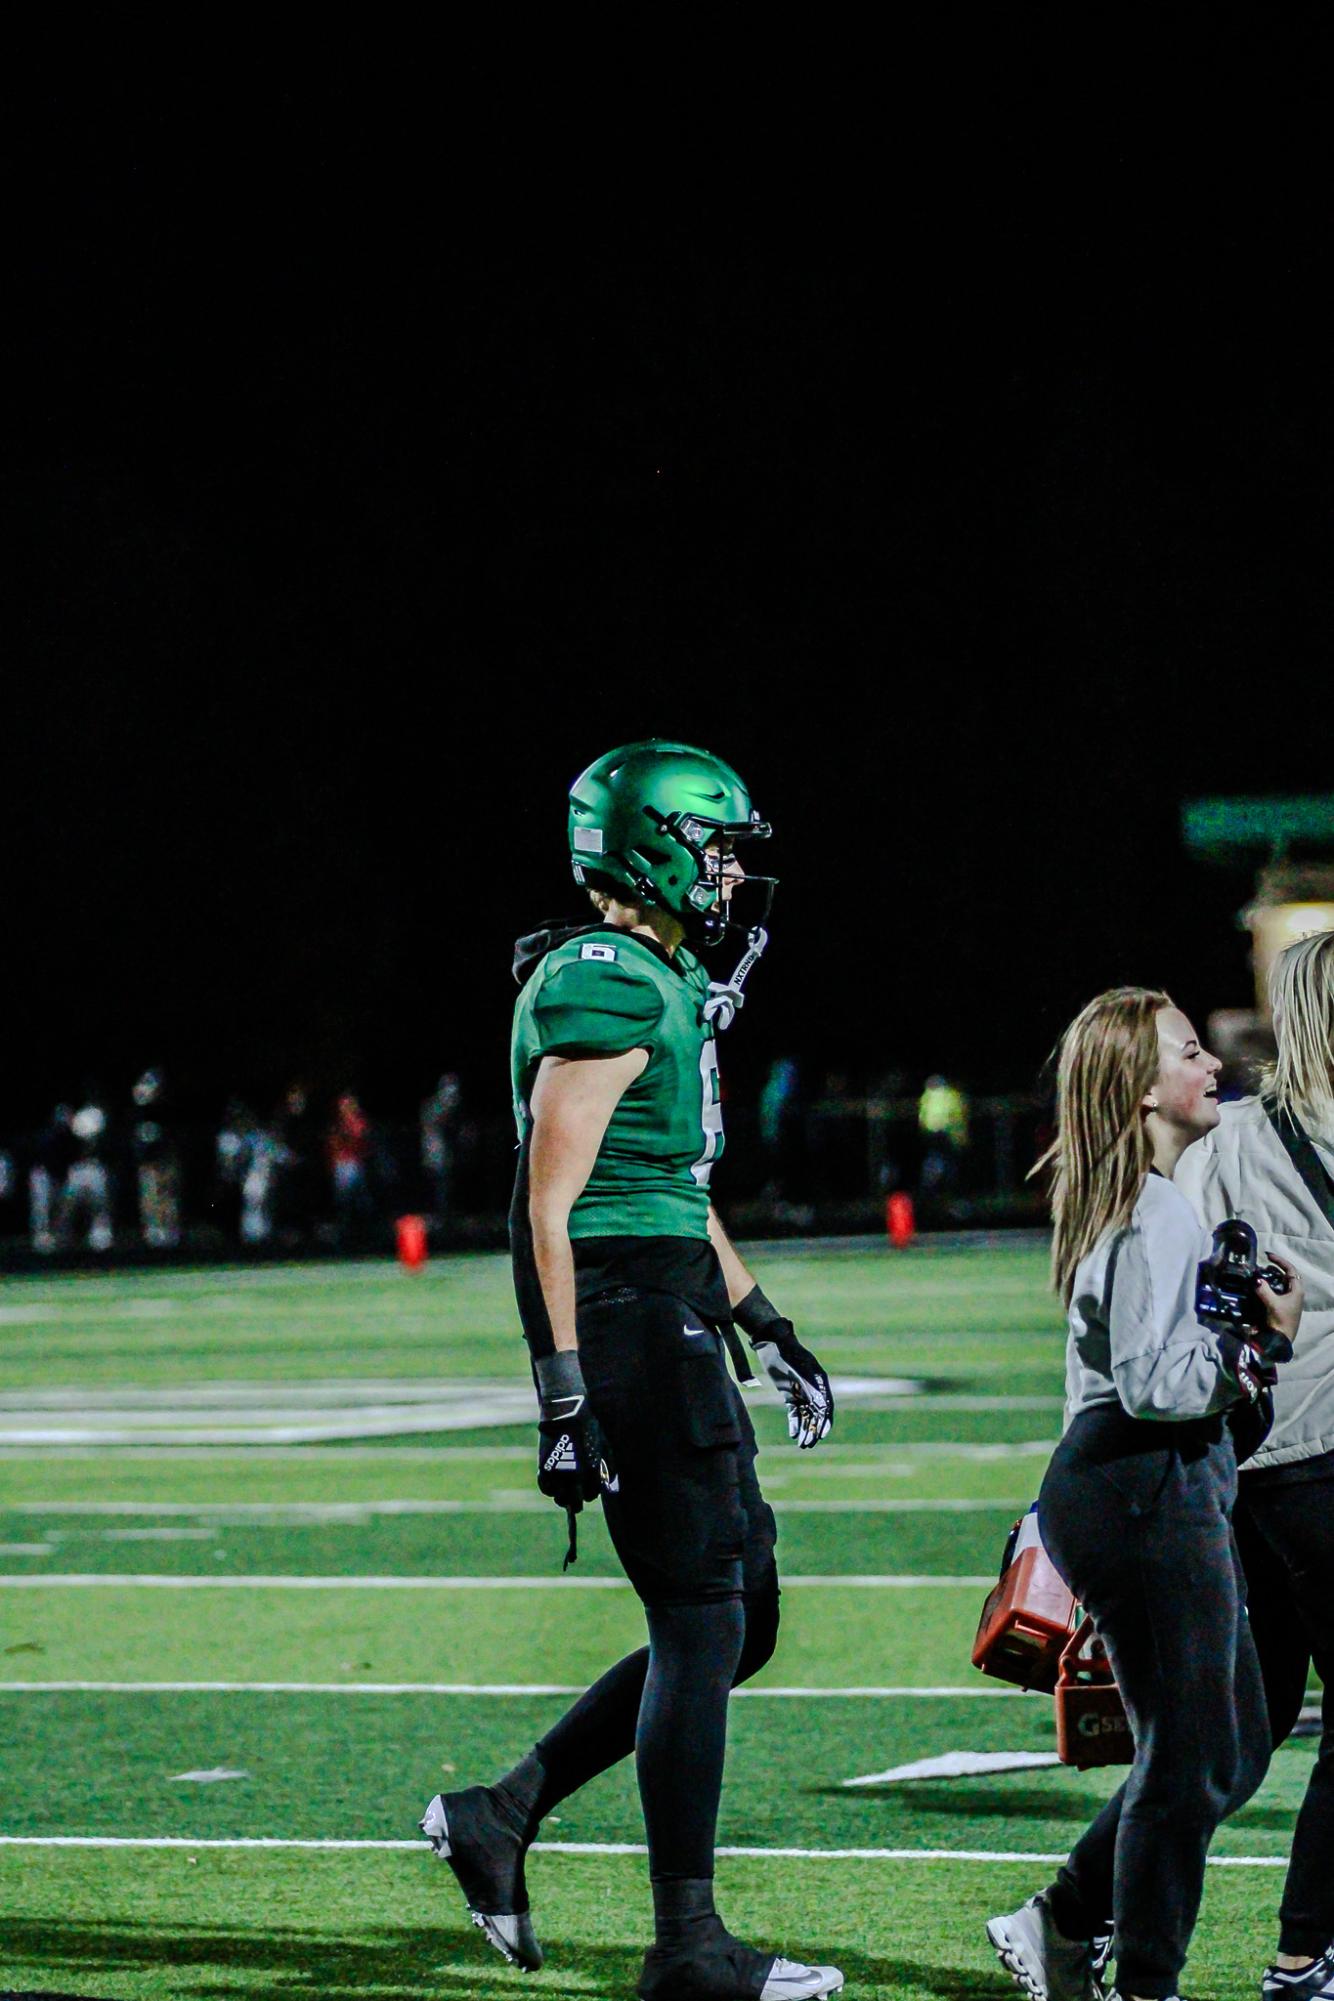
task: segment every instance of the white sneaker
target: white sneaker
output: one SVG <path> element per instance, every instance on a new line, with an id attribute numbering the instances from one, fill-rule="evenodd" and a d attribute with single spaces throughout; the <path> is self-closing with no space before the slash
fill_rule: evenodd
<path id="1" fill-rule="evenodd" d="M 817 1997 L 824 1997 L 843 1992 L 844 1975 L 833 1967 L 815 1967 L 792 1961 L 781 1956 L 776 1959 L 761 1991 L 760 2001 L 817 2001 Z"/>
<path id="2" fill-rule="evenodd" d="M 1334 1997 L 1334 1944 L 1332 1944 L 1307 1967 L 1296 1970 L 1281 1969 L 1275 1964 L 1265 1971 L 1262 1989 L 1263 2001 L 1322 2001 L 1322 1997 Z"/>
<path id="3" fill-rule="evenodd" d="M 1056 1927 L 1044 1892 L 1038 1892 L 1014 1913 L 993 1918 L 986 1926 L 987 1936 L 1005 1969 L 1031 2001 L 1104 2001 L 1104 1991 L 1095 1966 L 1094 1942 L 1067 1940 Z"/>

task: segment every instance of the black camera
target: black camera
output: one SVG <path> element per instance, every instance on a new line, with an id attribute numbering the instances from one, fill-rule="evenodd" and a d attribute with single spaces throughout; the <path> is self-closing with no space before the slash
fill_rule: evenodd
<path id="1" fill-rule="evenodd" d="M 1222 1222 L 1214 1231 L 1210 1256 L 1197 1267 L 1195 1310 L 1198 1320 L 1216 1330 L 1253 1333 L 1265 1359 L 1278 1361 L 1290 1358 L 1291 1344 L 1268 1329 L 1266 1312 L 1257 1292 L 1261 1280 L 1277 1295 L 1289 1290 L 1288 1278 L 1278 1266 L 1258 1264 L 1257 1240 L 1254 1229 L 1239 1217 Z"/>

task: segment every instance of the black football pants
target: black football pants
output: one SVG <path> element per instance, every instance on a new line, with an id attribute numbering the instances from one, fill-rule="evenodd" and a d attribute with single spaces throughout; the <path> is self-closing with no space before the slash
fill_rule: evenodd
<path id="1" fill-rule="evenodd" d="M 579 1308 L 580 1359 L 590 1402 L 604 1442 L 602 1503 L 612 1542 L 645 1608 L 650 1644 L 615 1664 L 536 1746 L 544 1775 L 533 1819 L 634 1750 L 654 1880 L 711 1878 L 730 1689 L 759 1670 L 773 1653 L 779 1623 L 774 1519 L 755 1478 L 756 1443 L 748 1412 L 727 1371 L 721 1338 L 683 1300 L 623 1287 Z"/>
<path id="2" fill-rule="evenodd" d="M 1252 1628 L 1263 1674 L 1274 1746 L 1287 1739 L 1302 1707 L 1312 1662 L 1324 1686 L 1322 1738 L 1297 1823 L 1280 1912 L 1279 1950 L 1295 1956 L 1319 1956 L 1334 1936 L 1334 1479 L 1271 1484 L 1262 1476 L 1243 1475 L 1234 1521 L 1246 1576 Z"/>
<path id="3" fill-rule="evenodd" d="M 1071 1937 L 1092 1937 L 1114 1919 L 1118 1991 L 1145 1997 L 1174 1996 L 1201 1900 L 1206 1853 L 1217 1824 L 1252 1796 L 1268 1768 L 1270 1744 L 1261 1673 L 1246 1614 L 1244 1583 L 1230 1524 L 1237 1477 L 1233 1447 L 1222 1426 L 1132 1420 L 1117 1407 L 1085 1411 L 1074 1419 L 1051 1461 L 1038 1501 L 1043 1540 L 1059 1572 L 1096 1624 L 1114 1668 L 1135 1739 L 1135 1758 L 1129 1777 L 1094 1819 L 1059 1873 L 1050 1895 L 1057 1926 Z"/>

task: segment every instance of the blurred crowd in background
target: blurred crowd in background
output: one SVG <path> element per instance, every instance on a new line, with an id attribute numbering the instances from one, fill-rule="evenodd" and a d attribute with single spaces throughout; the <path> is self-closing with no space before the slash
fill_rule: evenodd
<path id="1" fill-rule="evenodd" d="M 514 1169 L 514 1129 L 510 1114 L 473 1108 L 458 1073 L 446 1070 L 412 1112 L 371 1110 L 353 1085 L 321 1092 L 295 1078 L 265 1114 L 237 1096 L 212 1121 L 178 1111 L 164 1071 L 150 1067 L 118 1094 L 90 1088 L 58 1105 L 36 1130 L 0 1136 L 0 1236 L 8 1257 L 115 1259 L 121 1257 L 339 1254 L 386 1249 L 400 1216 L 419 1215 L 434 1246 L 502 1243 Z M 908 1194 L 918 1228 L 970 1227 L 1041 1222 L 1043 1193 L 1026 1175 L 1049 1139 L 1050 1099 L 1036 1094 L 979 1095 L 954 1076 L 889 1071 L 863 1082 L 838 1071 L 812 1073 L 786 1055 L 769 1063 L 757 1091 L 725 1095 L 727 1146 L 714 1183 L 731 1225 L 741 1235 L 793 1235 L 882 1229 L 890 1196 Z M 1250 1088 L 1252 1067 L 1244 1056 L 1222 1073 L 1223 1096 Z"/>
<path id="2" fill-rule="evenodd" d="M 107 1253 L 135 1242 L 150 1251 L 173 1251 L 203 1234 L 242 1249 L 360 1248 L 382 1240 L 386 1219 L 410 1209 L 446 1232 L 453 1218 L 454 1180 L 460 1149 L 472 1136 L 460 1116 L 460 1080 L 446 1071 L 420 1106 L 414 1128 L 373 1120 L 351 1087 L 320 1103 L 301 1080 L 290 1083 L 267 1118 L 239 1098 L 230 1099 L 220 1120 L 209 1130 L 176 1115 L 163 1071 L 150 1068 L 135 1080 L 126 1099 L 119 1100 L 95 1088 L 54 1108 L 47 1122 L 0 1153 L 0 1203 L 11 1213 L 26 1199 L 26 1234 L 32 1251 L 44 1254 L 72 1251 Z"/>
<path id="3" fill-rule="evenodd" d="M 435 1244 L 496 1241 L 503 1232 L 514 1163 L 514 1133 L 508 1117 L 473 1113 L 456 1072 L 444 1071 L 411 1116 L 373 1111 L 353 1086 L 320 1093 L 293 1079 L 266 1113 L 236 1096 L 212 1121 L 179 1111 L 164 1071 L 150 1067 L 117 1094 L 93 1086 L 57 1105 L 36 1129 L 0 1140 L 0 1238 L 39 1257 L 362 1251 L 387 1246 L 397 1217 L 420 1214 Z M 1041 1141 L 1042 1103 L 1034 1097 L 973 1098 L 956 1079 L 889 1073 L 867 1088 L 836 1072 L 808 1081 L 796 1059 L 774 1060 L 751 1101 L 727 1099 L 728 1146 L 717 1180 L 730 1217 L 742 1230 L 790 1232 L 874 1227 L 890 1193 L 909 1191 L 924 1225 L 1026 1219 L 1036 1200 L 1022 1178 Z"/>

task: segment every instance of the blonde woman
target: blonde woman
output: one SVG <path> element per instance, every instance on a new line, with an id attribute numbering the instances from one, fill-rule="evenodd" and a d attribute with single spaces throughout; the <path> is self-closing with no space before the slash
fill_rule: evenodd
<path id="1" fill-rule="evenodd" d="M 1243 1473 L 1235 1519 L 1275 1745 L 1287 1738 L 1301 1709 L 1312 1659 L 1325 1687 L 1322 1741 L 1299 1818 L 1281 1908 L 1278 1958 L 1264 1975 L 1263 1996 L 1302 2001 L 1334 1996 L 1334 931 L 1292 943 L 1277 957 L 1270 982 L 1278 1055 L 1257 1096 L 1223 1106 L 1219 1128 L 1183 1161 L 1179 1182 L 1209 1225 L 1238 1212 L 1290 1258 L 1305 1282 L 1306 1308 L 1293 1359 L 1279 1374 L 1273 1431 Z"/>
<path id="2" fill-rule="evenodd" d="M 1047 1550 L 1078 1600 L 1094 1618 L 1116 1672 L 1136 1742 L 1132 1772 L 1080 1839 L 1050 1888 L 986 1928 L 1004 1966 L 1036 2001 L 1096 2001 L 1095 1942 L 1113 1925 L 1120 2001 L 1172 2001 L 1198 1910 L 1207 1848 L 1218 1823 L 1250 1797 L 1266 1773 L 1270 1746 L 1260 1671 L 1249 1629 L 1230 1519 L 1237 1485 L 1237 1456 L 1226 1414 L 1260 1395 L 1260 1357 L 1251 1342 L 1201 1325 L 1194 1312 L 1196 1269 L 1211 1241 L 1172 1179 L 1183 1153 L 1218 1124 L 1217 1060 L 1202 1047 L 1189 1020 L 1164 993 L 1123 987 L 1091 1001 L 1067 1030 L 1059 1051 L 1057 1136 L 1045 1163 L 1053 1169 L 1053 1280 L 1068 1309 L 1066 1429 L 1042 1484 L 1038 1513 Z M 1301 1316 L 1302 1294 L 1296 1278 L 1288 1295 L 1262 1290 L 1270 1327 L 1291 1337 Z"/>

